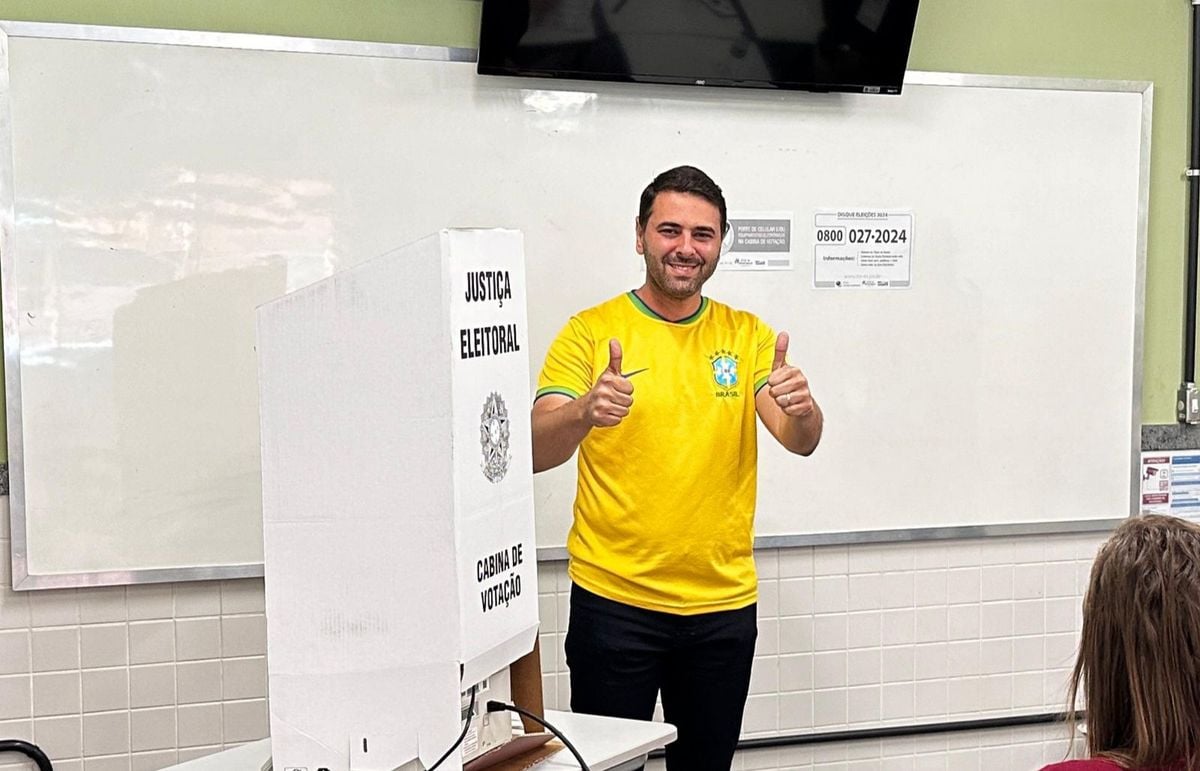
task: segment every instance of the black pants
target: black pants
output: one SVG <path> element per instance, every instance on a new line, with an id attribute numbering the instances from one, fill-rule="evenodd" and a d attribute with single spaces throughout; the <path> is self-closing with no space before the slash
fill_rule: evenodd
<path id="1" fill-rule="evenodd" d="M 678 728 L 678 739 L 666 747 L 666 764 L 669 771 L 729 771 L 735 751 L 748 690 L 757 629 L 756 607 L 687 616 L 645 610 L 609 600 L 573 585 L 565 650 L 571 685 L 571 709 L 575 712 L 647 720 L 653 717 L 656 696 L 661 688 L 664 718 Z"/>

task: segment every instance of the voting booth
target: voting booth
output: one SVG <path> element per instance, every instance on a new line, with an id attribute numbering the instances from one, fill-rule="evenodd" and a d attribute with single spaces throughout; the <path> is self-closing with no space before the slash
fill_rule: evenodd
<path id="1" fill-rule="evenodd" d="M 274 768 L 340 771 L 429 767 L 455 742 L 463 724 L 462 691 L 506 678 L 506 667 L 533 647 L 538 623 L 530 429 L 525 278 L 522 235 L 513 230 L 445 230 L 262 305 L 257 314 L 263 482 L 264 539 L 271 742 Z M 481 748 L 486 726 L 476 723 L 464 744 L 440 768 L 458 769 L 464 751 Z M 489 716 L 506 732 L 510 724 L 508 712 Z M 486 695 L 479 694 L 475 712 L 483 712 Z"/>

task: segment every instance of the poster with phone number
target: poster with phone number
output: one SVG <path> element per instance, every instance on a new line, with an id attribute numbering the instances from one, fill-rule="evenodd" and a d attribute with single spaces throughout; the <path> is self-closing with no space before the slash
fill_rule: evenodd
<path id="1" fill-rule="evenodd" d="M 814 242 L 814 287 L 825 289 L 893 289 L 910 287 L 912 282 L 913 214 L 909 211 L 874 209 L 822 210 L 815 215 Z"/>

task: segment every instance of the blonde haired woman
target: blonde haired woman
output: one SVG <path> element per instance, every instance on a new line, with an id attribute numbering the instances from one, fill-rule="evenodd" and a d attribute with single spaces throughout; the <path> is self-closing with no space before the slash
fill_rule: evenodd
<path id="1" fill-rule="evenodd" d="M 1069 713 L 1074 713 L 1081 688 L 1086 704 L 1086 736 L 1089 758 L 1050 765 L 1042 771 L 1168 771 L 1200 771 L 1200 525 L 1170 516 L 1144 515 L 1125 521 L 1101 548 L 1093 566 L 1083 609 L 1083 628 L 1078 659 L 1071 680 Z"/>

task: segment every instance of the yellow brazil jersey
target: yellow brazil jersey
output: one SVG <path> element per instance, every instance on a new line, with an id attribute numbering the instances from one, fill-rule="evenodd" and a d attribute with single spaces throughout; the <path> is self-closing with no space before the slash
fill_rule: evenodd
<path id="1" fill-rule="evenodd" d="M 568 538 L 570 577 L 587 591 L 637 607 L 682 615 L 742 608 L 757 600 L 757 583 L 752 550 L 757 467 L 755 392 L 766 383 L 774 353 L 774 332 L 752 314 L 703 298 L 698 312 L 678 323 L 662 319 L 630 292 L 573 316 L 552 344 L 539 377 L 537 397 L 557 393 L 577 398 L 588 391 L 609 363 L 609 339 L 620 341 L 624 370 L 634 387 L 632 411 L 617 427 L 592 429 L 580 445 L 574 519 Z"/>

